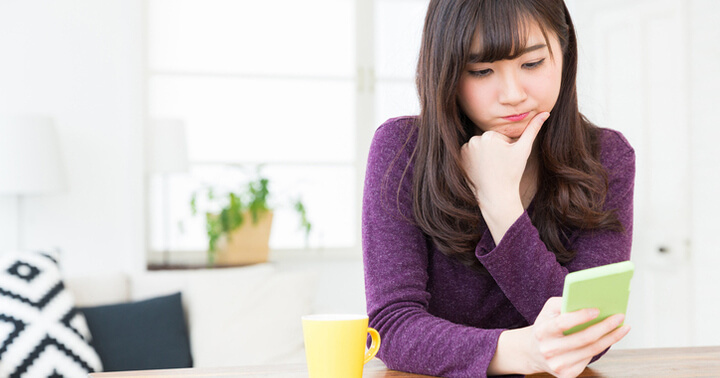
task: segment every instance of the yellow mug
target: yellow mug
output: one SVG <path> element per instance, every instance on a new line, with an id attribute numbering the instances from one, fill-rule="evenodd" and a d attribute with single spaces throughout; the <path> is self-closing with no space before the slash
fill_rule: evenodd
<path id="1" fill-rule="evenodd" d="M 368 315 L 332 314 L 303 316 L 302 321 L 309 377 L 314 378 L 362 377 L 364 364 L 370 361 L 378 351 L 380 344 L 380 336 L 376 330 L 368 327 Z M 372 340 L 370 347 L 366 350 L 367 336 L 369 332 Z"/>

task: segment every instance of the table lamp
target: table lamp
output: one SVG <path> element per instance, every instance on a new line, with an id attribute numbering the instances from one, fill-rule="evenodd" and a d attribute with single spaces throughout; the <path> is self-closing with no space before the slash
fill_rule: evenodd
<path id="1" fill-rule="evenodd" d="M 164 264 L 168 266 L 170 245 L 169 228 L 169 176 L 173 174 L 187 172 L 189 168 L 187 153 L 187 146 L 185 128 L 183 121 L 175 119 L 155 119 L 151 121 L 148 136 L 148 149 L 147 170 L 148 174 L 158 174 L 162 176 L 162 209 L 164 249 L 163 253 Z"/>
<path id="2" fill-rule="evenodd" d="M 2 115 L 0 119 L 0 195 L 14 195 L 17 199 L 17 237 L 16 241 L 17 249 L 24 249 L 23 236 L 23 197 L 46 194 L 62 191 L 65 187 L 64 171 L 60 154 L 59 142 L 52 118 L 46 116 L 32 115 Z"/>

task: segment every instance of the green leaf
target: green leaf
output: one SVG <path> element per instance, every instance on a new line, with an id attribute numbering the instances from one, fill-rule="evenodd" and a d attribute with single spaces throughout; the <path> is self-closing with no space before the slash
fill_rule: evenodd
<path id="1" fill-rule="evenodd" d="M 270 181 L 262 175 L 262 165 L 258 165 L 256 173 L 256 178 L 251 180 L 237 191 L 225 192 L 219 196 L 216 189 L 211 187 L 203 188 L 207 197 L 207 204 L 202 204 L 210 207 L 205 210 L 206 231 L 208 238 L 208 264 L 213 265 L 218 242 L 221 236 L 230 237 L 233 231 L 242 226 L 245 212 L 249 212 L 253 223 L 257 224 L 264 213 L 271 210 L 269 203 L 270 193 Z M 301 199 L 297 199 L 292 205 L 299 217 L 300 229 L 305 231 L 306 246 L 312 226 L 308 219 L 306 209 Z M 198 214 L 198 200 L 200 190 L 193 193 L 190 200 L 190 208 L 193 216 Z"/>
<path id="2" fill-rule="evenodd" d="M 308 221 L 307 215 L 304 204 L 299 197 L 295 202 L 294 207 L 298 214 L 300 218 L 300 225 L 299 227 L 305 231 L 305 242 L 307 247 L 309 240 L 309 235 L 312 228 L 312 224 Z"/>
<path id="3" fill-rule="evenodd" d="M 191 215 L 194 216 L 197 214 L 197 192 L 193 192 L 191 198 L 190 205 L 191 211 Z"/>

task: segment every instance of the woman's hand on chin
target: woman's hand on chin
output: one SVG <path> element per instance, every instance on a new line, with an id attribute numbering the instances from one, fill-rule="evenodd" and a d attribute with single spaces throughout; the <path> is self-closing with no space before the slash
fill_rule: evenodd
<path id="1" fill-rule="evenodd" d="M 497 244 L 502 238 L 507 230 L 524 211 L 519 192 L 520 184 L 529 157 L 531 153 L 534 141 L 540 129 L 549 116 L 546 111 L 535 116 L 528 125 L 521 136 L 516 140 L 494 131 L 488 131 L 473 137 L 461 147 L 462 166 L 469 180 L 478 201 L 479 206 Z"/>

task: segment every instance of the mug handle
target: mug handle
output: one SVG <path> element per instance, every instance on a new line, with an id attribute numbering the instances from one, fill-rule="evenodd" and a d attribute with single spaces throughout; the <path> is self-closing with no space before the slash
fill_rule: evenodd
<path id="1" fill-rule="evenodd" d="M 363 363 L 364 365 L 371 360 L 375 356 L 379 349 L 381 341 L 379 333 L 374 329 L 369 327 L 368 332 L 371 337 L 371 344 L 365 354 L 365 359 Z"/>

